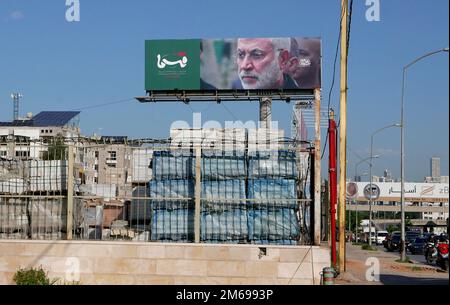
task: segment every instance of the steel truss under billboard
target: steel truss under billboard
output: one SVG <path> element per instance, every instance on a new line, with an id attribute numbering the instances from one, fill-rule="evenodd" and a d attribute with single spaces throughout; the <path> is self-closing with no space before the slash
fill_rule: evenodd
<path id="1" fill-rule="evenodd" d="M 149 95 L 137 98 L 140 102 L 163 101 L 181 101 L 188 102 L 192 100 L 204 101 L 241 100 L 258 100 L 262 97 L 268 97 L 288 101 L 292 99 L 301 100 L 314 100 L 314 89 L 321 88 L 321 40 L 317 38 L 304 38 L 290 37 L 288 38 L 245 38 L 216 40 L 212 39 L 166 40 L 152 40 L 146 41 L 145 54 L 145 89 Z"/>

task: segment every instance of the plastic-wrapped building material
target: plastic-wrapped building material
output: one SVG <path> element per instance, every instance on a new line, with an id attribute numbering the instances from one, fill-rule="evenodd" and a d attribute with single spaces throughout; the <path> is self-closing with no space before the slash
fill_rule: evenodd
<path id="1" fill-rule="evenodd" d="M 257 152 L 253 155 L 249 157 L 248 178 L 277 178 L 294 179 L 298 178 L 298 173 L 296 161 L 296 156 L 295 152 L 291 151 L 276 151 L 269 154 L 262 152 Z"/>
<path id="2" fill-rule="evenodd" d="M 86 184 L 84 185 L 80 185 L 79 190 L 87 195 L 91 195 L 101 197 L 105 200 L 108 201 L 116 197 L 118 189 L 116 184 Z"/>
<path id="3" fill-rule="evenodd" d="M 11 178 L 5 181 L 0 181 L 0 193 L 15 194 L 21 194 L 25 192 L 26 192 L 27 188 L 25 181 L 21 178 Z"/>
<path id="4" fill-rule="evenodd" d="M 240 205 L 244 205 L 246 203 L 245 180 L 218 180 L 214 181 L 202 181 L 201 184 L 202 189 L 201 190 L 202 205 L 204 209 L 212 208 L 220 210 L 227 210 L 231 208 L 235 208 Z"/>
<path id="5" fill-rule="evenodd" d="M 194 190 L 194 184 L 193 180 L 151 180 L 149 183 L 149 197 L 151 198 L 166 199 L 170 200 L 176 198 L 193 198 L 195 193 Z"/>
<path id="6" fill-rule="evenodd" d="M 244 152 L 246 147 L 246 129 L 242 128 L 199 128 L 195 129 L 185 128 L 170 130 L 171 144 L 176 147 L 186 147 L 184 148 L 200 146 L 203 149 L 209 149 L 213 148 L 218 150 L 223 151 L 227 154 L 229 153 L 233 154 L 237 151 Z"/>
<path id="7" fill-rule="evenodd" d="M 27 203 L 25 199 L 17 198 L 2 198 L 0 202 L 0 232 L 9 234 L 15 232 L 23 232 L 27 233 L 29 229 L 29 221 L 27 207 Z"/>
<path id="8" fill-rule="evenodd" d="M 247 212 L 245 209 L 237 208 L 221 212 L 217 211 L 205 212 L 201 212 L 201 241 L 216 241 L 220 242 L 235 241 L 246 241 L 248 237 Z"/>
<path id="9" fill-rule="evenodd" d="M 173 210 L 154 210 L 152 214 L 151 229 L 151 240 L 153 241 L 166 240 L 182 242 L 192 242 L 194 239 L 194 209 L 175 209 Z"/>
<path id="10" fill-rule="evenodd" d="M 151 179 L 152 179 L 152 175 L 151 162 L 153 154 L 153 150 L 146 148 L 133 148 L 132 153 L 132 157 L 131 155 L 132 161 L 131 182 L 146 182 Z"/>
<path id="11" fill-rule="evenodd" d="M 153 178 L 157 180 L 182 179 L 188 179 L 192 178 L 192 157 L 190 152 L 185 150 L 173 151 L 153 151 L 152 170 Z"/>
<path id="12" fill-rule="evenodd" d="M 29 212 L 31 216 L 31 222 L 30 224 L 32 233 L 54 233 L 62 231 L 66 232 L 67 218 L 67 199 L 31 199 L 28 206 Z"/>
<path id="13" fill-rule="evenodd" d="M 248 181 L 248 199 L 256 199 L 249 202 L 255 204 L 255 206 L 268 207 L 286 207 L 295 208 L 298 204 L 296 200 L 297 199 L 296 186 L 296 181 L 291 179 L 257 179 Z"/>
<path id="14" fill-rule="evenodd" d="M 30 191 L 62 191 L 67 189 L 68 173 L 68 162 L 64 160 L 52 160 L 48 161 L 38 160 L 31 160 L 29 165 L 30 171 Z"/>
<path id="15" fill-rule="evenodd" d="M 299 238 L 300 230 L 298 218 L 295 209 L 280 208 L 282 209 L 256 209 L 248 210 L 248 224 L 249 240 L 269 240 L 273 241 L 278 240 L 295 240 Z"/>
<path id="16" fill-rule="evenodd" d="M 209 152 L 205 152 L 201 159 L 201 180 L 215 180 L 238 179 L 244 179 L 247 173 L 246 168 L 246 164 L 244 156 L 228 156 L 221 154 L 217 154 Z M 192 171 L 195 178 L 196 176 L 195 165 L 195 158 L 192 163 Z"/>

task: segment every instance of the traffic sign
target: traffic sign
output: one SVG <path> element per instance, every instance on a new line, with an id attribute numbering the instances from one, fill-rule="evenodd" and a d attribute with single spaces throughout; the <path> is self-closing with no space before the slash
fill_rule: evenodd
<path id="1" fill-rule="evenodd" d="M 380 189 L 377 184 L 372 183 L 367 185 L 364 188 L 364 195 L 366 199 L 371 200 L 375 200 L 379 198 L 380 194 Z"/>

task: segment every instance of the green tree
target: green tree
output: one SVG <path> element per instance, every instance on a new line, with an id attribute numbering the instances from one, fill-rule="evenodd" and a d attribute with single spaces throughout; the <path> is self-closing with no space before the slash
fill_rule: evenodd
<path id="1" fill-rule="evenodd" d="M 66 160 L 67 158 L 66 153 L 67 149 L 67 145 L 65 145 L 63 136 L 58 136 L 49 144 L 48 149 L 48 151 L 44 152 L 43 155 L 42 159 L 45 160 Z"/>

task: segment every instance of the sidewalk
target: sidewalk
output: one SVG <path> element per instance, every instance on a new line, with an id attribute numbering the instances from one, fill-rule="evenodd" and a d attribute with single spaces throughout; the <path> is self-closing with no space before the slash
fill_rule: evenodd
<path id="1" fill-rule="evenodd" d="M 347 260 L 346 271 L 338 275 L 336 282 L 337 285 L 405 285 L 425 285 L 429 284 L 448 285 L 449 281 L 448 272 L 443 272 L 436 267 L 423 264 L 413 260 L 412 263 L 400 263 L 395 261 L 399 259 L 398 253 L 394 252 L 387 252 L 382 248 L 378 248 L 378 251 L 372 251 L 362 250 L 360 246 L 347 244 Z M 380 271 L 379 281 L 368 281 L 366 278 L 366 273 L 369 273 L 367 278 L 371 279 L 370 272 L 371 263 L 365 264 L 369 258 L 375 258 L 379 261 Z"/>

